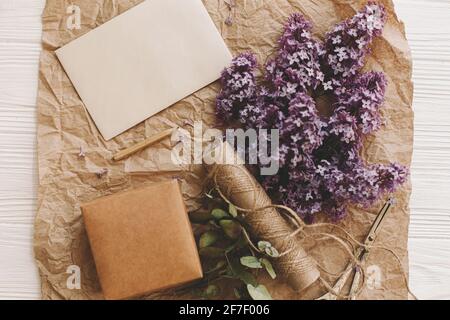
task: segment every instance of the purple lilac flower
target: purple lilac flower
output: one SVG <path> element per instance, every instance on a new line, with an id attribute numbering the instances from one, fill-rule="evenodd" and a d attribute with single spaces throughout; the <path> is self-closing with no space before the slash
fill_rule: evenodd
<path id="1" fill-rule="evenodd" d="M 314 100 L 305 93 L 298 93 L 296 97 L 290 103 L 286 117 L 280 132 L 281 145 L 287 147 L 280 150 L 280 161 L 281 166 L 286 166 L 292 168 L 297 168 L 302 163 L 311 158 L 314 151 L 322 145 L 324 137 L 326 133 L 323 129 L 326 125 L 321 119 L 316 108 Z"/>
<path id="2" fill-rule="evenodd" d="M 387 83 L 385 76 L 379 72 L 359 73 L 374 37 L 381 35 L 386 18 L 384 8 L 371 1 L 353 17 L 339 24 L 326 35 L 325 44 L 320 43 L 311 36 L 312 24 L 299 14 L 294 14 L 288 21 L 279 42 L 279 48 L 275 57 L 266 64 L 264 82 L 257 85 L 255 73 L 257 64 L 255 56 L 248 53 L 238 56 L 222 74 L 222 90 L 217 99 L 217 117 L 226 123 L 240 122 L 245 129 L 280 129 L 280 146 L 279 150 L 280 170 L 278 175 L 259 178 L 265 189 L 284 204 L 295 210 L 308 222 L 312 222 L 317 213 L 324 212 L 335 222 L 346 216 L 349 205 L 356 204 L 368 208 L 385 193 L 392 193 L 408 179 L 408 170 L 399 164 L 367 164 L 361 157 L 364 136 L 377 132 L 382 126 L 380 109 L 383 105 Z M 325 116 L 318 112 L 315 99 L 324 94 L 328 95 L 330 102 L 329 108 L 331 115 Z"/>
<path id="3" fill-rule="evenodd" d="M 369 72 L 357 76 L 347 90 L 338 97 L 337 107 L 336 112 L 347 112 L 356 118 L 358 129 L 364 134 L 369 134 L 380 129 L 382 122 L 381 115 L 379 110 L 384 102 L 384 98 L 387 84 L 384 74 L 379 72 Z"/>
<path id="4" fill-rule="evenodd" d="M 337 94 L 341 92 L 340 88 L 347 81 L 356 76 L 358 71 L 364 66 L 364 59 L 370 51 L 370 47 L 375 37 L 380 36 L 383 30 L 386 19 L 386 15 L 384 7 L 380 6 L 376 2 L 370 1 L 363 10 L 359 12 L 354 16 L 337 25 L 329 32 L 326 35 L 324 47 L 326 52 L 322 60 L 322 64 L 325 68 L 326 78 L 324 82 L 327 89 L 332 90 Z"/>
<path id="5" fill-rule="evenodd" d="M 250 108 L 255 106 L 257 86 L 256 82 L 255 71 L 257 64 L 255 55 L 249 53 L 245 53 L 234 59 L 231 66 L 223 71 L 221 78 L 222 90 L 217 99 L 216 106 L 218 118 L 226 122 L 232 122 L 240 119 L 242 110 Z"/>
<path id="6" fill-rule="evenodd" d="M 293 99 L 299 91 L 305 92 L 310 88 L 315 89 L 321 84 L 324 79 L 324 75 L 320 67 L 319 59 L 325 52 L 321 43 L 312 38 L 311 32 L 312 24 L 299 14 L 293 14 L 289 19 L 282 36 L 279 41 L 279 48 L 278 55 L 267 63 L 265 80 L 282 98 Z"/>

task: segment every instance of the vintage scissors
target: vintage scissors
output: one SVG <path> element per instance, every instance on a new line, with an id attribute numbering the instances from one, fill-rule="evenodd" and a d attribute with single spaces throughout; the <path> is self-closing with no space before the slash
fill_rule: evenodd
<path id="1" fill-rule="evenodd" d="M 380 211 L 372 225 L 370 230 L 364 242 L 364 246 L 359 247 L 356 252 L 356 257 L 358 261 L 363 262 L 367 257 L 369 253 L 369 248 L 374 243 L 379 232 L 381 226 L 389 210 L 395 203 L 394 199 L 389 199 Z M 348 265 L 341 277 L 338 279 L 333 288 L 334 292 L 340 293 L 343 288 L 347 282 L 356 266 L 353 260 Z M 349 296 L 349 300 L 355 300 L 356 298 L 357 292 L 360 286 L 361 276 L 361 271 L 356 268 L 356 270 L 353 281 L 351 287 Z M 317 299 L 318 300 L 336 300 L 339 298 L 337 296 L 330 292 Z"/>

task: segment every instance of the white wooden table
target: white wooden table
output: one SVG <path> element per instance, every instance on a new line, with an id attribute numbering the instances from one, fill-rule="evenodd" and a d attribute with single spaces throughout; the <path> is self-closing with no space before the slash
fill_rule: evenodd
<path id="1" fill-rule="evenodd" d="M 415 98 L 414 107 L 416 113 L 415 150 L 412 172 L 413 190 L 409 247 L 410 251 L 411 287 L 420 299 L 450 299 L 450 0 L 394 0 L 399 16 L 406 24 L 408 36 L 413 51 L 414 63 Z M 46 0 L 0 0 L 0 299 L 40 299 L 39 281 L 32 251 L 33 220 L 35 214 L 37 177 L 35 147 L 36 114 L 35 105 L 37 87 L 38 61 L 40 50 L 41 24 L 40 17 Z"/>

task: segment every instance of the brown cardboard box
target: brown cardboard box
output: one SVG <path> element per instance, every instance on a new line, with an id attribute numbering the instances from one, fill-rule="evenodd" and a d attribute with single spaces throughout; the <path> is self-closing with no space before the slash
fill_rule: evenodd
<path id="1" fill-rule="evenodd" d="M 202 278 L 202 271 L 197 249 L 179 185 L 176 180 L 152 185 L 145 188 L 114 195 L 99 199 L 82 206 L 83 215 L 97 270 L 105 298 L 109 300 L 132 298 L 163 289 L 169 288 Z"/>

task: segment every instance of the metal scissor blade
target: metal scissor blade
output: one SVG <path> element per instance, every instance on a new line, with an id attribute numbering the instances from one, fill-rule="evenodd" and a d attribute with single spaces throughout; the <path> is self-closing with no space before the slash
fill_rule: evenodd
<path id="1" fill-rule="evenodd" d="M 388 212 L 393 205 L 394 200 L 393 199 L 389 199 L 385 204 L 381 210 L 379 212 L 373 223 L 367 236 L 364 242 L 365 245 L 369 245 L 373 243 L 375 240 L 378 234 L 380 227 L 382 224 Z"/>

